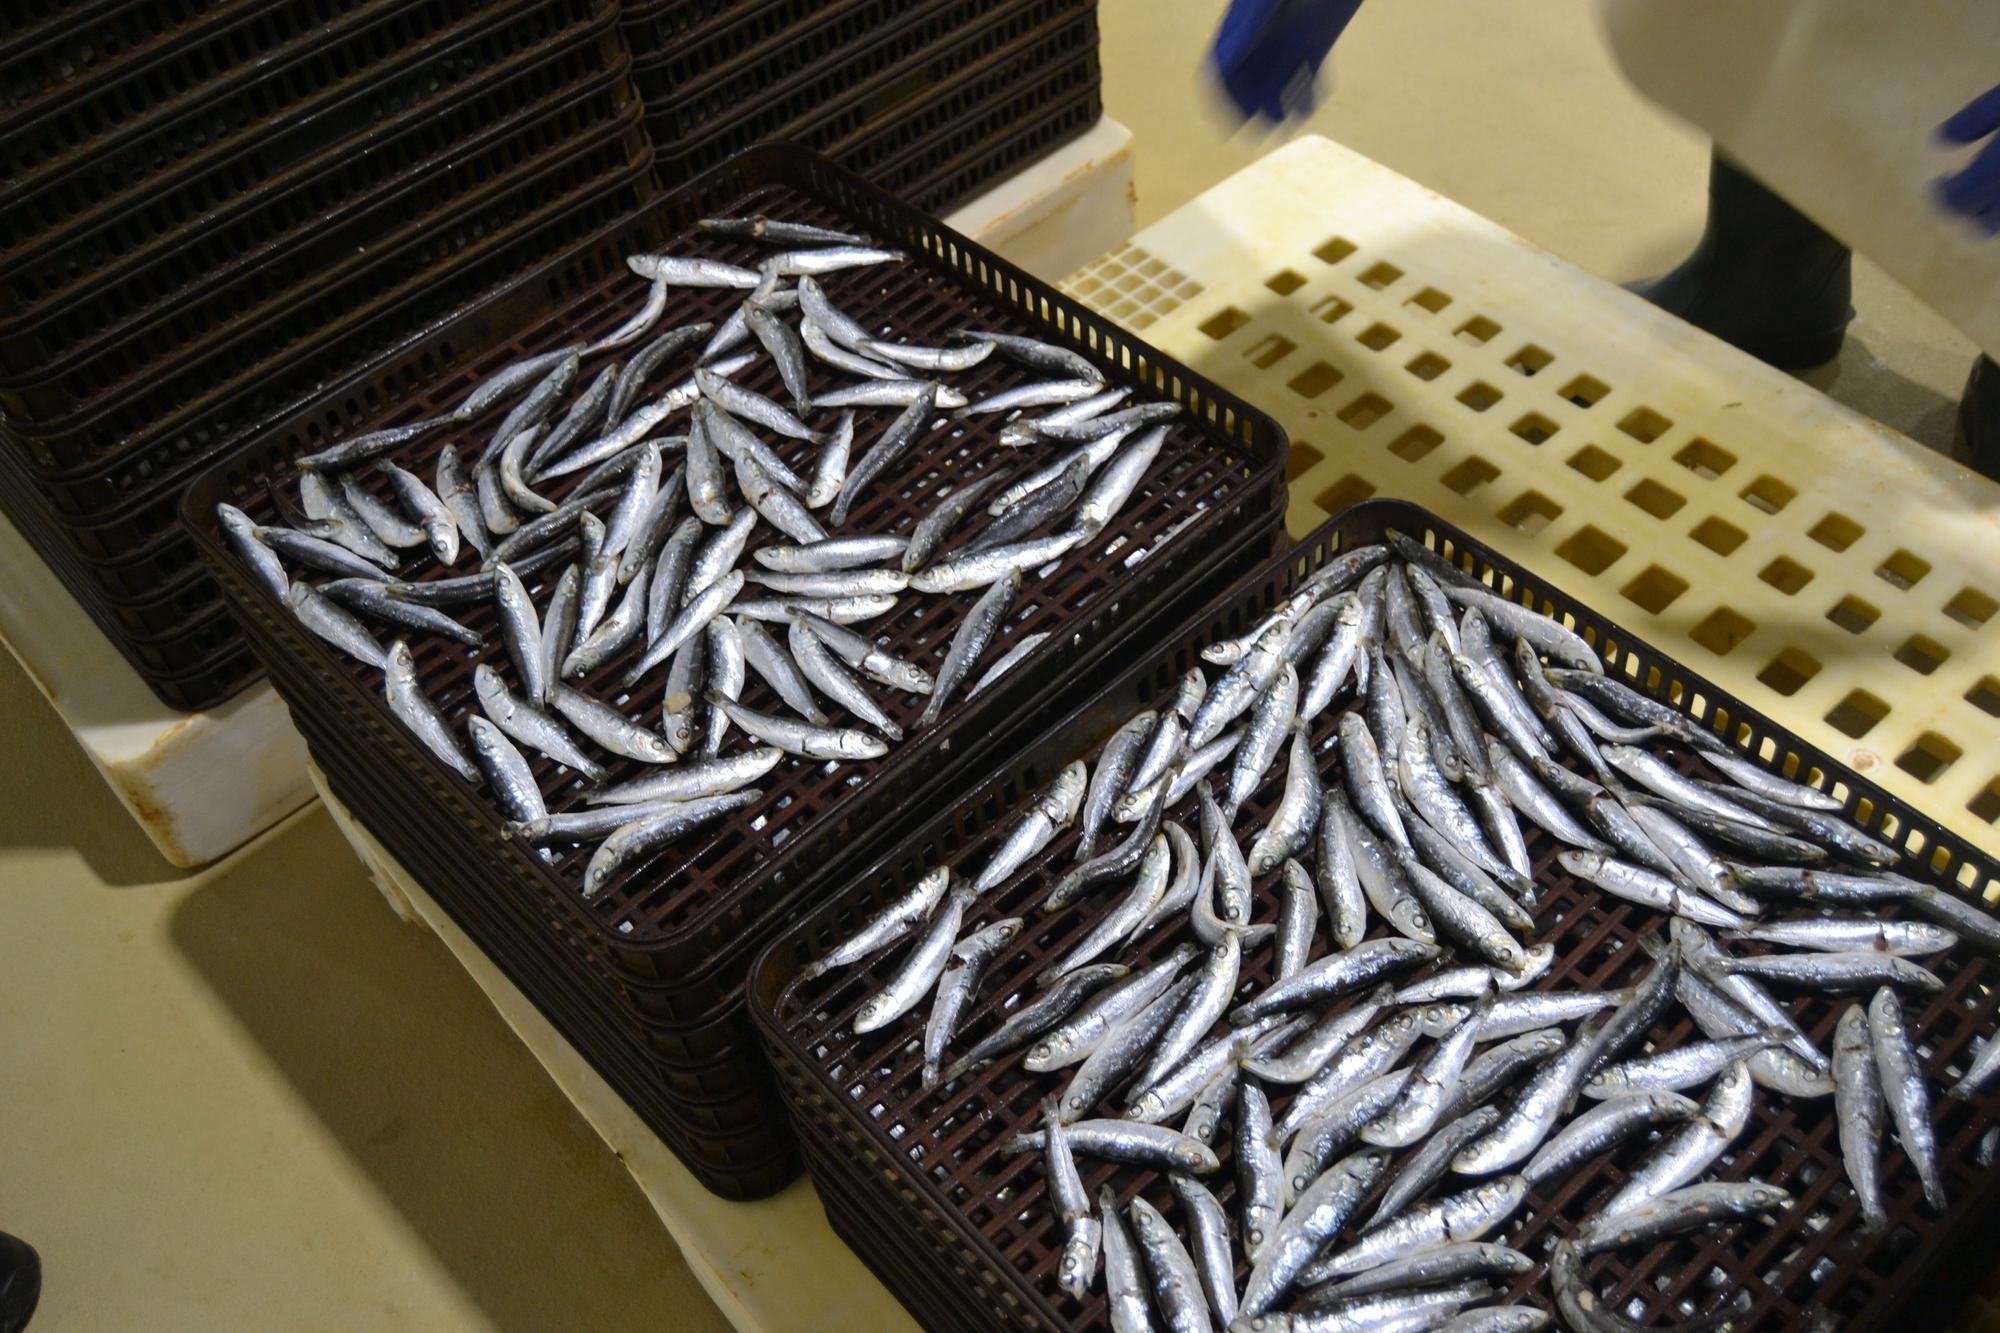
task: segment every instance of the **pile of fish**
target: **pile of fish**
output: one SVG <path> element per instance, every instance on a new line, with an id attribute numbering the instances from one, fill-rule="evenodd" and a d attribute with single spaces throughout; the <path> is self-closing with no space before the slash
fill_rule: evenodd
<path id="1" fill-rule="evenodd" d="M 1866 1229 L 1884 1227 L 1883 1176 L 1907 1159 L 1934 1210 L 1946 1207 L 1926 1081 L 1903 1005 L 1945 985 L 1922 961 L 1959 949 L 2000 952 L 2000 922 L 1948 892 L 1895 873 L 1899 853 L 1843 819 L 1837 800 L 1771 773 L 1604 668 L 1588 642 L 1400 536 L 1343 554 L 1304 582 L 1246 637 L 1213 645 L 1162 705 L 1130 717 L 1095 757 L 1061 769 L 963 868 L 940 866 L 803 975 L 872 965 L 868 980 L 814 1006 L 858 1036 L 842 1063 L 886 1070 L 920 1057 L 922 1088 L 944 1090 L 998 1060 L 1046 1080 L 1046 1102 L 998 1152 L 1041 1152 L 1048 1200 L 1065 1237 L 1054 1280 L 1081 1301 L 1101 1282 L 1115 1330 L 1533 1329 L 1549 1322 L 1545 1308 L 1488 1304 L 1546 1262 L 1551 1304 L 1579 1331 L 1633 1328 L 1584 1278 L 1590 1256 L 1781 1212 L 1791 1197 L 1773 1184 L 1715 1178 L 1763 1101 L 1833 1097 L 1846 1169 Z M 1567 926 L 1548 909 L 1529 848 L 1547 837 L 1545 859 L 1639 932 L 1619 990 L 1576 990 L 1555 950 Z M 1616 1149 L 1632 1155 L 1542 1259 L 1494 1241 L 1527 1201 Z M 1779 993 L 1841 1007 L 1831 1051 L 1817 1046 Z M 1984 1046 L 1952 1093 L 1972 1092 L 2000 1070 L 2000 1040 Z M 1679 1010 L 1692 1019 L 1694 1038 L 1658 1049 Z M 1078 1165 L 1116 1164 L 1093 1199 Z"/>
<path id="2" fill-rule="evenodd" d="M 383 675 L 388 705 L 429 751 L 469 782 L 485 782 L 517 832 L 540 848 L 594 846 L 581 888 L 591 898 L 638 859 L 764 794 L 756 785 L 781 764 L 876 759 L 905 737 L 880 694 L 928 697 L 915 726 L 926 729 L 1030 654 L 1045 635 L 1014 636 L 1008 623 L 1024 586 L 1100 535 L 1134 496 L 1159 453 L 1176 403 L 1127 401 L 1094 364 L 1070 349 L 1000 332 L 960 332 L 948 346 L 919 346 L 856 322 L 821 287 L 820 277 L 904 261 L 858 236 L 761 217 L 705 220 L 703 231 L 770 248 L 756 269 L 705 258 L 635 254 L 626 265 L 649 284 L 642 308 L 603 338 L 515 361 L 484 380 L 450 414 L 342 440 L 296 461 L 296 490 L 270 488 L 285 523 L 259 524 L 234 505 L 219 505 L 219 524 L 248 571 L 310 631 Z M 992 418 L 1015 464 L 939 490 L 937 506 L 907 533 L 870 532 L 852 519 L 898 479 L 898 465 L 962 434 L 964 417 Z M 473 678 L 480 710 L 457 732 L 426 693 L 404 636 L 385 646 L 376 630 L 426 637 L 479 660 L 484 637 L 451 613 L 480 603 L 495 606 L 510 674 L 480 659 Z M 934 665 L 898 658 L 865 629 L 918 599 L 968 595 Z M 599 785 L 620 758 L 657 769 L 587 793 L 587 808 L 551 812 L 524 749 Z M 741 291 L 726 319 L 662 327 L 676 290 Z M 946 381 L 993 358 L 1019 369 L 1014 384 L 972 403 Z M 428 480 L 383 456 L 431 435 L 446 436 Z M 731 378 L 767 361 L 785 392 L 780 403 Z M 743 701 L 753 674 L 783 706 L 759 711 Z"/>

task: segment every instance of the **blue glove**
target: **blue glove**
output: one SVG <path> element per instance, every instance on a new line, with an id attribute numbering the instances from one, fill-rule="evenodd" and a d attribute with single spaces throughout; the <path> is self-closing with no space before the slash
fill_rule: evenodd
<path id="1" fill-rule="evenodd" d="M 1225 92 L 1245 116 L 1265 115 L 1275 121 L 1312 110 L 1314 78 L 1325 58 L 1360 6 L 1361 0 L 1232 0 L 1217 32 L 1210 56 Z"/>
<path id="2" fill-rule="evenodd" d="M 1976 98 L 1942 125 L 1938 133 L 1947 141 L 1956 144 L 1972 144 L 1987 140 L 1960 171 L 1937 182 L 1937 194 L 1945 208 L 1969 217 L 1990 234 L 2000 234 L 2000 86 Z"/>

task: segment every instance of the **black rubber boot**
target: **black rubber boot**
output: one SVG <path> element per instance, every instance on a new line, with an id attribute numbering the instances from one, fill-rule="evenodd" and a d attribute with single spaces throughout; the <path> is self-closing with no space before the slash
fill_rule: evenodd
<path id="1" fill-rule="evenodd" d="M 1989 478 L 2000 481 L 2000 366 L 1991 358 L 1982 356 L 1973 364 L 1960 405 L 1959 424 L 1975 470 Z"/>
<path id="2" fill-rule="evenodd" d="M 1790 372 L 1820 364 L 1837 357 L 1851 311 L 1851 251 L 1722 155 L 1712 155 L 1708 218 L 1696 250 L 1671 273 L 1631 285 L 1633 292 L 1771 365 Z"/>
<path id="3" fill-rule="evenodd" d="M 33 1248 L 12 1235 L 0 1232 L 0 1333 L 17 1333 L 26 1328 L 37 1306 L 41 1285 L 41 1267 L 39 1257 Z"/>

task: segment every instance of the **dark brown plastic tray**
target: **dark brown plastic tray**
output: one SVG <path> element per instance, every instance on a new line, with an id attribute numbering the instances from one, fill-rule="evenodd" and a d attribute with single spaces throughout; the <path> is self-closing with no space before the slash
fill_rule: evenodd
<path id="1" fill-rule="evenodd" d="M 1040 1101 L 1054 1085 L 1008 1060 L 926 1095 L 907 1023 L 857 1040 L 847 1028 L 858 1002 L 880 986 L 898 954 L 803 984 L 796 971 L 938 862 L 974 863 L 1007 815 L 1068 759 L 1090 752 L 1135 709 L 1166 697 L 1205 644 L 1244 633 L 1304 577 L 1339 553 L 1399 530 L 1542 611 L 1564 617 L 1599 648 L 1610 669 L 1709 728 L 1780 770 L 1819 775 L 1856 821 L 1909 852 L 1904 871 L 1977 900 L 1995 883 L 1995 865 L 1971 846 L 1651 648 L 1415 506 L 1379 500 L 1348 509 L 1289 555 L 1244 579 L 1150 655 L 1001 765 L 766 950 L 754 967 L 748 1003 L 793 1113 L 810 1170 L 831 1196 L 842 1232 L 928 1329 L 1107 1328 L 1101 1292 L 1079 1305 L 1059 1296 L 1052 1276 L 1062 1237 L 1049 1209 L 1037 1154 L 1000 1155 L 1000 1140 L 1038 1121 Z M 1974 1165 L 1973 1147 L 2000 1110 L 2000 1093 L 1938 1105 L 1937 1128 L 1952 1206 L 1941 1219 L 1924 1209 L 1913 1171 L 1885 1144 L 1885 1199 L 1893 1224 L 1880 1239 L 1859 1234 L 1857 1206 L 1840 1164 L 1831 1099 L 1803 1102 L 1760 1095 L 1752 1123 L 1719 1172 L 1786 1186 L 1798 1201 L 1773 1223 L 1726 1228 L 1713 1237 L 1598 1258 L 1585 1267 L 1609 1310 L 1643 1304 L 1642 1324 L 1687 1318 L 1746 1291 L 1754 1304 L 1732 1329 L 1890 1329 L 1909 1302 L 1984 1272 L 1999 1241 L 1986 1224 L 2000 1191 L 2000 1172 Z M 1665 929 L 1658 915 L 1608 898 L 1564 875 L 1545 836 L 1529 841 L 1543 895 L 1534 940 L 1557 942 L 1558 960 L 1537 986 L 1583 990 L 1626 984 L 1650 965 L 1636 939 Z M 1940 964 L 1944 992 L 1906 1001 L 1934 1088 L 1964 1067 L 1974 1036 L 1994 1033 L 2000 961 L 1958 952 Z M 985 984 L 962 1040 L 978 1040 L 1006 1000 L 1093 924 L 1089 908 L 1043 918 L 1034 907 L 1048 886 L 1039 872 L 980 901 L 974 921 L 1026 914 L 1036 923 Z M 1633 1163 L 1643 1145 L 1585 1167 L 1529 1201 L 1502 1237 L 1539 1259 Z M 1173 1196 L 1152 1173 L 1098 1163 L 1085 1173 L 1088 1189 L 1109 1179 L 1179 1215 Z M 1842 1005 L 1800 996 L 1792 1008 L 1824 1050 Z M 1547 1305 L 1546 1277 L 1538 1268 L 1508 1297 Z M 1692 1028 L 1678 1008 L 1650 1037 L 1673 1045 Z M 1268 788 L 1237 820 L 1238 830 L 1258 826 L 1276 795 Z M 1163 953 L 1172 925 L 1125 952 L 1128 961 Z M 1224 1168 L 1209 1180 L 1227 1204 L 1233 1190 L 1229 1147 L 1219 1142 Z M 1268 949 L 1245 954 L 1244 983 L 1266 981 Z M 1073 830 L 1051 844 L 1046 863 L 1066 869 Z M 1269 920 L 1276 910 L 1267 880 L 1252 919 Z M 1321 739 L 1337 725 L 1337 713 L 1315 723 Z"/>
<path id="2" fill-rule="evenodd" d="M 987 133 L 968 142 L 955 134 L 935 145 L 919 145 L 893 166 L 877 171 L 879 182 L 914 202 L 941 210 L 957 206 L 1032 161 L 1087 132 L 1103 115 L 1093 51 L 1084 85 L 1054 105 L 1042 108 L 1038 114 L 1011 123 L 982 115 L 971 128 L 985 128 Z"/>
<path id="3" fill-rule="evenodd" d="M 346 430 L 416 418 L 454 402 L 486 372 L 518 356 L 613 323 L 644 294 L 623 268 L 624 254 L 650 246 L 749 259 L 741 245 L 688 235 L 694 219 L 717 212 L 764 211 L 861 230 L 911 253 L 909 264 L 832 279 L 828 289 L 854 313 L 921 339 L 963 324 L 990 324 L 1080 344 L 1117 381 L 1180 400 L 1188 410 L 1171 429 L 1175 443 L 1112 530 L 1030 590 L 1008 637 L 1062 627 L 1009 676 L 883 761 L 843 766 L 834 774 L 791 767 L 756 807 L 629 873 L 586 906 L 572 888 L 583 857 L 575 853 L 549 868 L 504 835 L 490 803 L 462 785 L 437 819 L 474 829 L 491 847 L 487 879 L 521 911 L 585 942 L 598 968 L 659 991 L 662 1021 L 704 1020 L 740 992 L 742 959 L 777 927 L 805 887 L 874 838 L 947 769 L 967 764 L 1074 674 L 1102 661 L 1125 631 L 1192 582 L 1219 578 L 1274 530 L 1282 507 L 1283 436 L 1267 418 L 1078 307 L 1037 280 L 811 154 L 776 146 L 753 151 L 628 220 L 566 266 L 468 313 L 389 370 L 396 383 L 426 387 L 376 395 L 389 409 L 362 412 L 353 400 L 290 418 L 241 459 L 203 479 L 187 501 L 186 520 L 241 620 L 257 619 L 317 676 L 312 695 L 291 704 L 379 717 L 386 738 L 378 762 L 390 769 L 442 769 L 387 717 L 375 681 L 322 649 L 263 593 L 248 586 L 219 543 L 212 514 L 216 499 L 238 495 L 255 513 L 264 500 L 263 472 Z M 855 513 L 858 531 L 911 525 L 948 472 L 967 477 L 999 463 L 988 425 L 965 422 L 948 452 L 913 458 L 906 472 Z M 910 607 L 877 630 L 891 650 L 931 661 L 964 608 L 954 599 Z M 469 658 L 427 644 L 419 654 L 419 679 L 449 718 L 471 708 Z M 579 800 L 577 788 L 551 768 L 542 774 L 553 809 Z M 728 298 L 692 292 L 667 319 L 697 318 Z M 971 395 L 1015 373 L 996 366 L 966 376 L 958 386 Z M 790 813 L 767 834 L 755 825 L 781 803 Z M 409 461 L 421 468 L 442 442 L 415 445 Z M 1121 543 L 1115 571 L 1095 555 L 1113 540 Z M 888 706 L 912 721 L 918 702 L 895 699 Z M 762 365 L 747 383 L 775 387 Z M 492 613 L 474 607 L 468 624 Z"/>
<path id="4" fill-rule="evenodd" d="M 907 41 L 834 53 L 799 71 L 750 102 L 719 99 L 713 113 L 691 130 L 660 117 L 648 104 L 648 127 L 655 142 L 662 179 L 674 180 L 673 173 L 699 171 L 744 144 L 774 137 L 826 146 L 860 127 L 883 111 L 919 93 L 932 92 L 996 50 L 1073 24 L 1078 49 L 1095 42 L 1095 5 L 1082 0 L 1025 0 L 981 17 L 982 0 L 953 0 L 953 4 L 926 16 L 910 30 Z"/>
<path id="5" fill-rule="evenodd" d="M 218 9 L 241 0 L 97 0 L 93 3 L 65 3 L 61 0 L 17 0 L 0 15 L 0 116 L 32 100 L 76 81 L 103 77 L 100 71 L 141 52 Z"/>
<path id="6" fill-rule="evenodd" d="M 159 356 L 162 339 L 151 326 L 190 307 L 215 309 L 217 289 L 252 276 L 266 285 L 285 281 L 281 268 L 307 272 L 395 230 L 394 214 L 412 217 L 433 206 L 413 197 L 427 184 L 460 189 L 505 167 L 482 159 L 513 144 L 573 134 L 586 120 L 613 121 L 633 97 L 620 61 L 607 61 L 585 32 L 581 39 L 519 54 L 330 145 L 328 150 L 275 175 L 261 173 L 253 189 L 192 214 L 177 227 L 154 235 L 159 220 L 112 219 L 72 263 L 36 265 L 26 274 L 40 294 L 0 324 L 0 368 L 12 379 L 43 380 L 105 336 L 139 344 L 138 357 Z M 27 283 L 15 283 L 15 297 L 27 300 Z"/>

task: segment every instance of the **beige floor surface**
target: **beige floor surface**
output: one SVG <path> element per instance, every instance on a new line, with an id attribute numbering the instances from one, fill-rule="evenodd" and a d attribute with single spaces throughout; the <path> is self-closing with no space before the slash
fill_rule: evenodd
<path id="1" fill-rule="evenodd" d="M 0 655 L 0 1017 L 0 1227 L 30 1237 L 48 1261 L 47 1290 L 35 1331 L 118 1329 L 708 1329 L 722 1326 L 634 1185 L 435 940 L 391 917 L 322 812 L 307 812 L 209 872 L 175 879 L 152 852 L 11 660 Z M 1699 230 L 1705 147 L 1625 89 L 1589 27 L 1590 0 L 1491 5 L 1456 0 L 1374 0 L 1343 44 L 1336 89 L 1310 124 L 1590 268 L 1622 279 L 1667 267 Z M 1169 210 L 1270 146 L 1206 105 L 1195 69 L 1220 6 L 1217 0 L 1104 0 L 1106 106 L 1136 132 L 1141 223 Z M 1943 442 L 1970 349 L 1906 295 L 1863 269 L 1858 334 L 1839 366 L 1817 377 L 1841 397 L 1930 442 Z"/>

